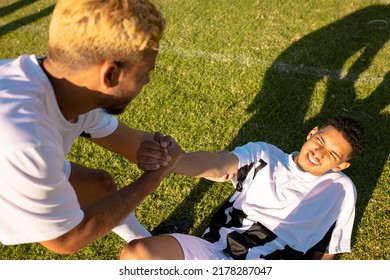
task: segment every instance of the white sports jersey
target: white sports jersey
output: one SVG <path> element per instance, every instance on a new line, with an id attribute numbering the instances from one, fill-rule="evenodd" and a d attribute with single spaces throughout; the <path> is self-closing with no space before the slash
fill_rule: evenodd
<path id="1" fill-rule="evenodd" d="M 92 137 L 103 137 L 109 135 L 117 128 L 118 122 L 115 118 L 98 109 L 79 116 L 77 123 L 72 123 L 66 120 L 59 109 L 53 89 L 47 77 L 41 68 L 35 56 L 25 55 L 13 60 L 0 61 L 0 125 L 2 132 L 0 140 L 0 242 L 6 245 L 44 241 L 53 239 L 62 235 L 77 225 L 84 218 L 74 191 L 65 173 L 64 161 L 76 137 L 83 133 L 88 134 Z"/>
<path id="2" fill-rule="evenodd" d="M 350 241 L 354 219 L 356 192 L 354 184 L 344 173 L 331 171 L 321 176 L 315 176 L 309 173 L 301 171 L 292 159 L 298 153 L 286 154 L 275 146 L 262 142 L 257 142 L 238 147 L 233 152 L 239 158 L 239 170 L 237 176 L 233 181 L 237 191 L 214 216 L 209 227 L 202 237 L 235 259 L 298 259 L 311 248 L 318 244 L 327 236 L 323 250 L 331 254 L 350 251 Z"/>

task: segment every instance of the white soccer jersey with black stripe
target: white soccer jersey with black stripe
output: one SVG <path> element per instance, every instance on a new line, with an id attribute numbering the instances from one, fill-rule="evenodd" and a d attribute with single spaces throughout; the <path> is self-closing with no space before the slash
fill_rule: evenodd
<path id="1" fill-rule="evenodd" d="M 328 172 L 321 176 L 315 176 L 309 173 L 301 171 L 292 159 L 298 153 L 286 154 L 275 146 L 262 142 L 257 142 L 238 147 L 232 152 L 239 158 L 239 170 L 237 176 L 232 180 L 237 190 L 233 195 L 214 216 L 210 226 L 205 232 L 202 238 L 208 240 L 235 259 L 294 259 L 302 257 L 304 253 L 324 239 L 325 235 L 330 236 L 327 252 L 331 254 L 350 251 L 350 240 L 353 226 L 356 196 L 355 186 L 348 176 L 340 172 Z"/>

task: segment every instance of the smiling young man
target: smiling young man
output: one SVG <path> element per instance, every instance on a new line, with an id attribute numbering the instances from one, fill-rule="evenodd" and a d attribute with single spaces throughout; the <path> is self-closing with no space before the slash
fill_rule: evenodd
<path id="1" fill-rule="evenodd" d="M 139 223 L 132 212 L 161 182 L 172 170 L 181 153 L 180 147 L 169 137 L 156 148 L 161 152 L 158 161 L 158 170 L 144 172 L 137 180 L 117 191 L 113 177 L 105 171 L 91 168 L 67 161 L 66 156 L 76 138 L 81 135 L 109 150 L 122 156 L 131 162 L 141 164 L 136 154 L 141 142 L 153 138 L 154 134 L 130 128 L 111 114 L 120 114 L 150 80 L 149 75 L 154 67 L 165 25 L 165 20 L 155 6 L 147 0 L 58 0 L 51 18 L 47 56 L 23 55 L 14 59 L 0 61 L 0 122 L 3 132 L 0 143 L 0 243 L 7 245 L 38 242 L 51 251 L 62 254 L 71 254 L 113 231 L 128 241 L 134 238 L 150 236 L 149 232 Z"/>
<path id="2" fill-rule="evenodd" d="M 356 192 L 354 183 L 341 171 L 350 166 L 348 160 L 362 151 L 364 144 L 364 137 L 362 128 L 355 120 L 344 117 L 334 117 L 320 128 L 316 127 L 310 131 L 300 151 L 287 154 L 275 146 L 262 142 L 251 142 L 230 152 L 225 151 L 216 153 L 202 151 L 183 154 L 175 170 L 178 173 L 197 177 L 231 179 L 236 190 L 232 197 L 218 210 L 201 238 L 182 234 L 161 235 L 132 241 L 122 250 L 122 258 L 135 259 L 298 259 L 306 258 L 319 259 L 333 259 L 335 254 L 350 251 L 351 236 L 354 219 Z M 141 144 L 140 152 L 145 151 L 156 143 L 149 141 Z"/>
<path id="3" fill-rule="evenodd" d="M 309 133 L 307 142 L 303 145 L 299 154 L 294 159 L 294 161 L 301 170 L 317 176 L 321 175 L 329 170 L 332 170 L 336 172 L 348 168 L 350 164 L 348 161 L 352 150 L 351 144 L 346 140 L 344 138 L 343 134 L 331 125 L 329 125 L 320 130 L 316 127 Z"/>

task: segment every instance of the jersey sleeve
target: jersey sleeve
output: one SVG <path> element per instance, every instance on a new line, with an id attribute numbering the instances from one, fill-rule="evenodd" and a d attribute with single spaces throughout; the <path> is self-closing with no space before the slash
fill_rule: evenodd
<path id="1" fill-rule="evenodd" d="M 355 187 L 351 180 L 348 177 L 345 182 L 343 189 L 346 194 L 342 202 L 341 207 L 334 207 L 340 210 L 334 223 L 327 232 L 323 239 L 310 249 L 324 253 L 335 254 L 349 252 L 351 251 L 351 238 L 354 222 L 355 215 L 356 191 Z"/>
<path id="2" fill-rule="evenodd" d="M 84 215 L 81 209 L 74 191 L 63 171 L 63 157 L 58 149 L 41 145 L 37 146 L 31 146 L 0 153 L 0 164 L 1 168 L 0 179 L 1 183 L 0 196 L 0 242 L 6 245 L 10 245 L 45 241 L 57 238 L 73 228 L 82 221 Z"/>
<path id="3" fill-rule="evenodd" d="M 329 251 L 329 247 L 330 241 L 335 225 L 335 223 L 334 223 L 324 236 L 322 240 L 321 240 L 315 245 L 311 248 L 310 247 L 309 253 L 312 251 L 316 251 L 324 253 L 328 253 Z"/>
<path id="4" fill-rule="evenodd" d="M 351 180 L 349 185 L 344 188 L 347 192 L 346 198 L 344 200 L 342 205 L 341 210 L 337 219 L 332 233 L 329 245 L 327 249 L 327 253 L 332 254 L 342 253 L 351 251 L 351 239 L 354 222 L 355 216 L 355 205 L 357 197 L 356 189 L 354 185 Z"/>
<path id="5" fill-rule="evenodd" d="M 88 112 L 84 119 L 85 127 L 81 135 L 81 136 L 89 138 L 99 138 L 107 136 L 114 132 L 118 126 L 119 123 L 116 117 L 105 112 L 101 109 L 95 109 L 94 111 Z"/>
<path id="6" fill-rule="evenodd" d="M 242 146 L 236 148 L 231 152 L 233 153 L 238 157 L 239 161 L 238 169 L 239 169 L 245 166 L 249 166 L 254 163 L 258 162 L 264 153 L 266 149 L 266 144 L 262 142 L 250 142 Z"/>
<path id="7" fill-rule="evenodd" d="M 236 148 L 231 152 L 236 155 L 239 161 L 237 173 L 235 177 L 231 179 L 232 182 L 238 192 L 242 191 L 246 185 L 250 185 L 250 181 L 247 181 L 248 176 L 252 171 L 253 168 L 260 169 L 264 167 L 265 162 L 261 159 L 267 147 L 265 143 L 261 142 L 250 142 L 245 145 Z"/>

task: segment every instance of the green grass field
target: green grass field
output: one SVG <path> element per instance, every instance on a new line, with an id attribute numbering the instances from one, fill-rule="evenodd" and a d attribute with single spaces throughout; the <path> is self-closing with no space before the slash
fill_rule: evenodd
<path id="1" fill-rule="evenodd" d="M 358 119 L 366 128 L 367 146 L 364 154 L 352 161 L 352 165 L 345 173 L 353 179 L 358 191 L 358 198 L 352 252 L 341 255 L 339 259 L 366 260 L 390 259 L 390 158 L 390 1 L 370 0 L 282 0 L 242 0 L 238 1 L 228 0 L 153 0 L 167 19 L 167 28 L 162 43 L 162 47 L 151 82 L 140 95 L 119 118 L 133 127 L 153 132 L 158 131 L 172 135 L 186 151 L 230 149 L 250 141 L 265 141 L 275 144 L 287 152 L 299 150 L 311 128 L 333 115 L 343 114 Z M 200 236 L 217 207 L 234 192 L 229 183 L 216 183 L 173 174 L 135 210 L 139 219 L 150 231 L 161 224 L 185 219 L 194 224 L 189 233 Z M 24 53 L 45 54 L 48 22 L 55 1 L 18 1 L 2 0 L 0 4 L 0 59 L 14 57 Z M 63 256 L 50 253 L 39 245 L 0 246 L 0 259 L 117 259 L 124 242 L 113 233 L 73 255 Z M 68 158 L 91 167 L 103 168 L 111 173 L 120 187 L 129 183 L 141 175 L 138 169 L 121 158 L 83 140 L 78 140 Z"/>

